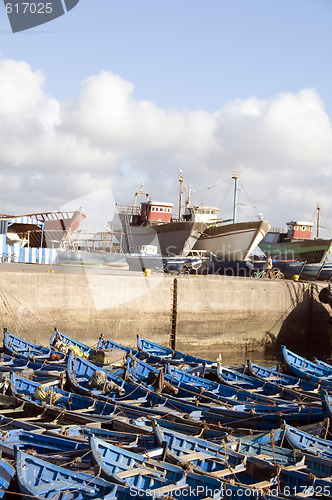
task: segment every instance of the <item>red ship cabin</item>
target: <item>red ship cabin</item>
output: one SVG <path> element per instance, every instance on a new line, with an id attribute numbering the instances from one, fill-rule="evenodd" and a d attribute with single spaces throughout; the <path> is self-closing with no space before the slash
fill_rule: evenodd
<path id="1" fill-rule="evenodd" d="M 311 222 L 293 221 L 287 223 L 288 228 L 288 232 L 287 234 L 288 238 L 295 239 L 311 239 L 312 237 L 313 223 Z"/>
<path id="2" fill-rule="evenodd" d="M 171 221 L 172 215 L 172 211 L 173 203 L 158 202 L 154 201 L 147 202 L 141 203 L 141 211 L 140 222 L 143 223 L 153 222 L 156 223 L 167 223 Z"/>

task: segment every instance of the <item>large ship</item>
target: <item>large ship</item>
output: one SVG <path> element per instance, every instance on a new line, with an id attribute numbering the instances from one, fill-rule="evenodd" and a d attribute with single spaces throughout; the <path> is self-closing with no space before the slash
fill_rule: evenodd
<path id="1" fill-rule="evenodd" d="M 194 221 L 188 221 L 180 219 L 173 219 L 172 214 L 173 204 L 168 202 L 152 201 L 147 193 L 143 193 L 141 186 L 141 191 L 135 194 L 134 202 L 132 206 L 117 206 L 117 212 L 113 220 L 112 225 L 115 230 L 115 234 L 121 235 L 123 253 L 138 253 L 143 252 L 168 256 L 186 256 L 192 252 L 196 242 L 207 227 L 206 223 Z M 136 203 L 138 195 L 145 195 L 146 200 L 140 203 L 139 208 Z M 119 228 L 122 228 L 122 235 Z"/>
<path id="2" fill-rule="evenodd" d="M 133 205 L 129 207 L 118 207 L 118 218 L 126 236 L 123 242 L 124 246 L 124 252 L 159 249 L 155 252 L 164 255 L 177 255 L 186 256 L 190 254 L 195 255 L 207 256 L 211 253 L 224 260 L 246 260 L 265 236 L 270 227 L 267 221 L 261 220 L 242 222 L 237 222 L 237 198 L 239 174 L 234 169 L 232 177 L 235 181 L 234 196 L 233 219 L 221 221 L 218 217 L 219 208 L 203 205 L 197 206 L 192 203 L 189 190 L 185 187 L 181 170 L 179 177 L 180 186 L 179 209 L 179 214 L 177 219 L 172 218 L 173 203 L 164 203 L 150 200 L 148 193 L 138 192 L 135 196 Z M 138 195 L 146 195 L 146 201 L 141 203 L 140 210 L 136 204 Z M 184 187 L 187 193 L 187 201 L 183 204 Z"/>
<path id="3" fill-rule="evenodd" d="M 312 222 L 298 221 L 291 221 L 287 223 L 287 228 L 272 228 L 258 246 L 264 254 L 275 259 L 286 260 L 304 261 L 309 264 L 325 262 L 332 250 L 332 239 L 312 238 L 312 233 L 314 224 Z"/>
<path id="4" fill-rule="evenodd" d="M 72 235 L 86 216 L 81 208 L 73 212 L 58 211 L 50 212 L 37 213 L 15 216 L 17 220 L 21 219 L 23 221 L 32 218 L 41 223 L 40 227 L 34 225 L 23 223 L 16 223 L 11 225 L 7 235 L 8 240 L 24 242 L 24 245 L 30 247 L 57 248 L 63 246 L 65 242 L 69 241 Z M 4 219 L 13 218 L 13 216 L 2 216 Z"/>
<path id="5" fill-rule="evenodd" d="M 237 222 L 237 203 L 238 181 L 239 175 L 234 168 L 232 176 L 235 182 L 234 187 L 233 219 L 223 220 L 218 219 L 219 207 L 214 207 L 201 205 L 197 206 L 192 205 L 189 200 L 186 207 L 185 216 L 187 220 L 199 221 L 207 223 L 207 227 L 194 246 L 194 251 L 205 252 L 206 254 L 213 253 L 219 260 L 236 261 L 244 261 L 248 259 L 250 255 L 263 239 L 271 226 L 267 221 L 261 219 L 252 221 Z"/>

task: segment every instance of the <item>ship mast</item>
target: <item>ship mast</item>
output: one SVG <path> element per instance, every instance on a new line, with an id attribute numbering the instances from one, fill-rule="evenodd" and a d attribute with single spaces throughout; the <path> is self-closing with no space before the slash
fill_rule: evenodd
<path id="1" fill-rule="evenodd" d="M 319 238 L 319 234 L 320 220 L 320 211 L 321 207 L 319 202 L 317 202 L 317 224 L 316 233 L 316 237 Z"/>
<path id="2" fill-rule="evenodd" d="M 237 203 L 238 187 L 238 183 L 239 175 L 236 170 L 236 166 L 235 168 L 234 166 L 232 174 L 232 179 L 234 179 L 234 196 L 233 215 L 233 223 L 235 224 L 237 221 Z"/>
<path id="3" fill-rule="evenodd" d="M 179 221 L 183 220 L 182 219 L 182 215 L 183 195 L 183 186 L 184 178 L 183 180 L 182 170 L 180 170 L 179 173 L 179 179 L 178 179 L 180 183 L 179 200 Z"/>

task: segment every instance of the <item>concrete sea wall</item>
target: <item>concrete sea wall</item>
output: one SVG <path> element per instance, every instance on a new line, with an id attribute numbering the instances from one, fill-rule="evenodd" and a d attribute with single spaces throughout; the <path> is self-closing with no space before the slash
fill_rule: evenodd
<path id="1" fill-rule="evenodd" d="M 90 345 L 96 345 L 100 333 L 120 343 L 135 346 L 137 334 L 165 345 L 169 344 L 172 312 L 176 311 L 176 349 L 188 352 L 220 352 L 226 349 L 256 351 L 269 347 L 279 349 L 283 342 L 290 349 L 310 351 L 314 346 L 329 355 L 331 351 L 331 326 L 329 321 L 330 309 L 319 301 L 318 294 L 325 283 L 297 282 L 286 280 L 267 280 L 236 277 L 210 276 L 166 276 L 157 274 L 146 277 L 139 273 L 119 272 L 115 273 L 90 269 L 64 270 L 59 266 L 50 267 L 34 265 L 2 264 L 0 268 L 0 317 L 2 326 L 28 340 L 48 345 L 54 327 Z M 174 305 L 174 285 L 177 293 Z"/>

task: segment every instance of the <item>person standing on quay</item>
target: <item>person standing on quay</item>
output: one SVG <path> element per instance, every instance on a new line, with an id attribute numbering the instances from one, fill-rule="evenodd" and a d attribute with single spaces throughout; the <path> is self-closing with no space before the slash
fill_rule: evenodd
<path id="1" fill-rule="evenodd" d="M 272 279 L 272 271 L 271 273 L 273 266 L 272 257 L 270 256 L 266 259 L 265 266 L 265 277 L 269 277 L 269 279 Z"/>

